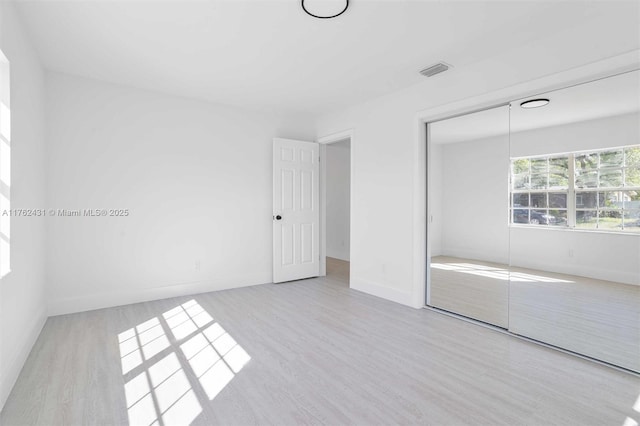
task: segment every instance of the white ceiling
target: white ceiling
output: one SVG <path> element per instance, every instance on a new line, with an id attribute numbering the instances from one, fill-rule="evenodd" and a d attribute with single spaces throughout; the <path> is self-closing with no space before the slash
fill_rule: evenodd
<path id="1" fill-rule="evenodd" d="M 606 31 L 621 27 L 638 26 L 639 3 L 635 1 L 427 1 L 379 1 L 353 0 L 346 14 L 331 20 L 318 20 L 304 14 L 298 0 L 200 1 L 100 1 L 14 0 L 47 69 L 96 79 L 247 108 L 321 113 L 359 103 L 424 81 L 417 71 L 442 59 L 458 68 L 556 33 L 562 38 L 565 28 L 587 21 L 593 22 L 594 31 Z M 326 0 L 305 0 L 310 9 L 318 10 L 317 5 Z M 326 9 L 339 9 L 340 0 Z"/>
<path id="2" fill-rule="evenodd" d="M 490 109 L 433 123 L 430 129 L 431 140 L 435 143 L 441 144 L 483 139 L 495 136 L 535 129 L 631 113 L 640 111 L 640 71 L 634 71 L 603 79 L 514 101 L 510 111 L 508 106 Z M 549 104 L 543 107 L 531 109 L 524 109 L 519 106 L 525 99 L 546 98 L 550 100 Z"/>

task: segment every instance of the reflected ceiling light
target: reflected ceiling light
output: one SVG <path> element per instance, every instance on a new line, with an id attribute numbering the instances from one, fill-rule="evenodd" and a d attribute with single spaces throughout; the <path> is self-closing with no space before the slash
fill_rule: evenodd
<path id="1" fill-rule="evenodd" d="M 525 101 L 520 104 L 521 107 L 527 109 L 536 108 L 545 106 L 550 103 L 549 99 L 544 98 L 540 98 L 538 99 L 533 99 Z"/>

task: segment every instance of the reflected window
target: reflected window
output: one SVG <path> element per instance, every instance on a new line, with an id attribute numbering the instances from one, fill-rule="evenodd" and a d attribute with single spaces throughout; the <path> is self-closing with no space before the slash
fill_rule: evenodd
<path id="1" fill-rule="evenodd" d="M 10 272 L 10 230 L 11 208 L 10 198 L 11 176 L 11 131 L 10 86 L 10 69 L 9 62 L 4 55 L 0 51 L 0 279 Z"/>
<path id="2" fill-rule="evenodd" d="M 510 211 L 511 223 L 522 224 L 560 226 L 567 227 L 567 202 L 569 195 L 570 184 L 569 155 L 554 155 L 556 156 L 540 157 L 516 158 L 511 160 L 511 178 Z"/>
<path id="3" fill-rule="evenodd" d="M 640 233 L 640 144 L 587 152 L 577 152 L 560 155 L 540 157 L 511 158 L 510 198 L 510 218 L 511 224 L 558 226 L 576 229 Z"/>

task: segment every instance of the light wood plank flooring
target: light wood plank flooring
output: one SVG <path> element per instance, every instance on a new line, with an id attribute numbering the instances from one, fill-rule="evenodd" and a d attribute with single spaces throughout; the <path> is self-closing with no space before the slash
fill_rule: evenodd
<path id="1" fill-rule="evenodd" d="M 3 425 L 127 425 L 131 416 L 138 424 L 248 425 L 253 424 L 346 424 L 547 425 L 622 425 L 628 418 L 640 421 L 639 377 L 550 349 L 429 310 L 416 310 L 348 289 L 343 272 L 330 273 L 327 277 L 275 285 L 271 284 L 150 302 L 49 318 L 0 417 Z"/>
<path id="2" fill-rule="evenodd" d="M 326 261 L 327 272 L 328 278 L 338 280 L 342 282 L 348 286 L 349 281 L 350 267 L 350 263 L 346 261 L 339 259 L 328 257 L 327 256 Z"/>

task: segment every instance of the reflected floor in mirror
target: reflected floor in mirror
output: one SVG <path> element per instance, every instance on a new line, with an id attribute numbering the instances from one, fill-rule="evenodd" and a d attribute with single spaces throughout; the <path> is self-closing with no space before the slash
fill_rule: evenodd
<path id="1" fill-rule="evenodd" d="M 505 328 L 512 332 L 635 371 L 640 371 L 640 286 L 595 279 L 581 276 L 556 273 L 464 258 L 439 256 L 431 258 L 431 305 L 439 308 Z"/>
<path id="2" fill-rule="evenodd" d="M 431 282 L 430 301 L 432 306 L 462 315 L 504 328 L 508 328 L 509 314 L 508 310 L 509 300 L 508 286 L 509 282 L 509 270 L 507 265 L 481 261 L 444 256 L 439 256 L 431 258 Z"/>
<path id="3" fill-rule="evenodd" d="M 349 289 L 344 277 L 347 264 L 339 264 L 342 275 L 329 266 L 330 276 L 282 284 L 271 284 L 200 294 L 49 318 L 1 414 L 2 425 L 61 425 L 192 424 L 196 425 L 303 424 L 355 424 L 540 425 L 544 424 L 619 425 L 640 420 L 639 377 L 429 310 L 410 308 Z"/>

